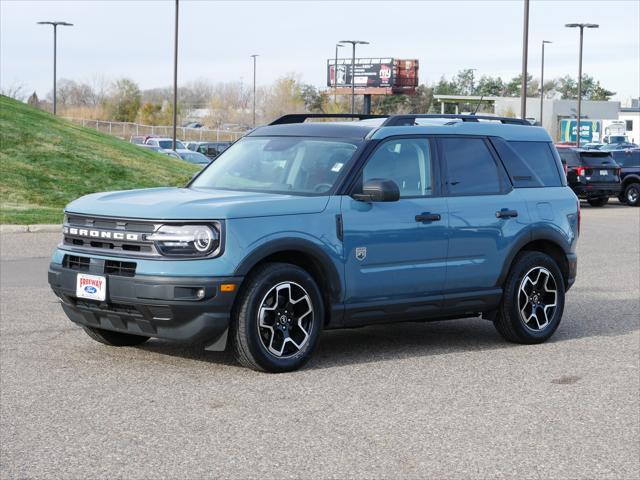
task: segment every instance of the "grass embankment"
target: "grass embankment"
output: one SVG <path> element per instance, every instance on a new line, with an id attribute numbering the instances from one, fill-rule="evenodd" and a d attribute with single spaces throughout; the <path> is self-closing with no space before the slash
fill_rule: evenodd
<path id="1" fill-rule="evenodd" d="M 47 113 L 0 95 L 0 224 L 62 223 L 62 208 L 70 201 L 83 195 L 95 192 L 172 185 L 184 185 L 199 168 L 168 156 L 149 151 L 108 135 L 67 122 Z"/>

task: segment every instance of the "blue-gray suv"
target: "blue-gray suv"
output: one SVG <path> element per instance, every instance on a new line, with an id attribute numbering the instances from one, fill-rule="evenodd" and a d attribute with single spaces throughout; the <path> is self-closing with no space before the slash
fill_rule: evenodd
<path id="1" fill-rule="evenodd" d="M 453 115 L 400 115 L 381 118 L 364 115 L 286 115 L 269 125 L 255 129 L 223 153 L 183 188 L 159 188 L 90 194 L 66 206 L 62 240 L 51 261 L 47 278 L 68 317 L 96 340 L 111 346 L 139 345 L 152 337 L 199 343 L 209 350 L 224 350 L 229 342 L 242 366 L 276 373 L 297 369 L 309 359 L 323 329 L 358 327 L 375 323 L 479 317 L 491 321 L 507 341 L 530 344 L 546 341 L 556 330 L 563 314 L 565 294 L 575 280 L 577 264 L 575 250 L 580 228 L 579 202 L 567 184 L 558 154 L 545 130 L 514 118 Z"/>

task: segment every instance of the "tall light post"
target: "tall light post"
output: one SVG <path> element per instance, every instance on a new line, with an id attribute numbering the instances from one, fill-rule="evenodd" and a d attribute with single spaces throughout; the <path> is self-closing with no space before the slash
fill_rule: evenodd
<path id="1" fill-rule="evenodd" d="M 348 43 L 352 45 L 352 53 L 351 76 L 352 95 L 351 101 L 351 114 L 355 114 L 355 50 L 357 44 L 370 44 L 366 41 L 352 40 L 343 40 L 339 42 L 343 44 Z"/>
<path id="2" fill-rule="evenodd" d="M 57 26 L 73 26 L 73 24 L 67 22 L 59 21 L 41 21 L 36 24 L 45 25 L 53 25 L 53 35 L 54 39 L 53 46 L 53 114 L 56 115 L 57 108 L 56 85 L 56 79 L 57 75 L 56 71 L 57 67 Z"/>
<path id="3" fill-rule="evenodd" d="M 174 60 L 173 83 L 173 118 L 172 141 L 172 149 L 176 151 L 177 123 L 177 93 L 178 49 L 178 40 L 179 0 L 175 0 L 175 14 L 174 37 Z"/>
<path id="4" fill-rule="evenodd" d="M 258 54 L 254 54 L 249 56 L 253 59 L 253 126 L 255 129 L 256 123 L 256 60 L 259 55 Z"/>
<path id="5" fill-rule="evenodd" d="M 541 67 L 540 90 L 540 124 L 542 127 L 543 121 L 543 112 L 544 90 L 544 68 L 545 48 L 545 44 L 549 44 L 553 42 L 542 39 L 542 46 Z"/>
<path id="6" fill-rule="evenodd" d="M 583 45 L 583 34 L 584 28 L 598 28 L 599 24 L 583 23 L 572 23 L 564 25 L 569 28 L 580 28 L 579 55 L 579 61 L 578 84 L 577 116 L 576 145 L 578 149 L 580 146 L 580 129 L 581 107 L 582 83 L 582 67 Z"/>
<path id="7" fill-rule="evenodd" d="M 527 87 L 527 68 L 528 46 L 529 9 L 529 0 L 524 0 L 524 12 L 523 35 L 522 60 L 521 89 L 521 118 L 526 120 L 526 109 Z"/>
<path id="8" fill-rule="evenodd" d="M 334 74 L 334 103 L 338 102 L 337 101 L 337 75 L 338 49 L 343 47 L 345 46 L 339 43 L 335 45 L 335 53 Z"/>

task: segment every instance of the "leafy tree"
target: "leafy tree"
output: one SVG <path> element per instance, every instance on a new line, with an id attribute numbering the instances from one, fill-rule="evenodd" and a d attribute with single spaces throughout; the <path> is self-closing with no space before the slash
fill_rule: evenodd
<path id="1" fill-rule="evenodd" d="M 312 113 L 325 113 L 325 105 L 328 101 L 327 92 L 320 92 L 315 86 L 308 84 L 304 84 L 300 86 L 300 95 L 304 103 L 306 111 Z"/>
<path id="2" fill-rule="evenodd" d="M 107 101 L 112 118 L 116 121 L 134 122 L 141 104 L 141 93 L 137 84 L 131 80 L 126 78 L 116 80 L 113 84 L 108 102 Z"/>
<path id="3" fill-rule="evenodd" d="M 582 99 L 589 100 L 609 100 L 615 93 L 601 86 L 600 82 L 588 75 L 583 75 L 582 80 Z M 577 80 L 568 75 L 559 79 L 558 80 L 557 91 L 562 95 L 561 99 L 577 99 L 578 95 L 578 89 Z"/>
<path id="4" fill-rule="evenodd" d="M 501 96 L 505 89 L 505 85 L 501 77 L 482 76 L 479 81 L 476 90 L 476 95 L 485 96 Z"/>

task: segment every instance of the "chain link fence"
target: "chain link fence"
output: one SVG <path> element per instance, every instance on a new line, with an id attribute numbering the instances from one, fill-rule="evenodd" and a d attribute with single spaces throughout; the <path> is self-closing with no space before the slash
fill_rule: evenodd
<path id="1" fill-rule="evenodd" d="M 129 122 L 118 122 L 82 119 L 71 117 L 62 117 L 67 120 L 82 125 L 83 127 L 90 128 L 119 137 L 127 141 L 133 136 L 151 136 L 172 137 L 172 126 L 157 126 L 140 124 Z M 233 131 L 216 129 L 198 128 L 177 127 L 177 136 L 180 141 L 234 141 L 245 135 L 246 131 Z"/>

